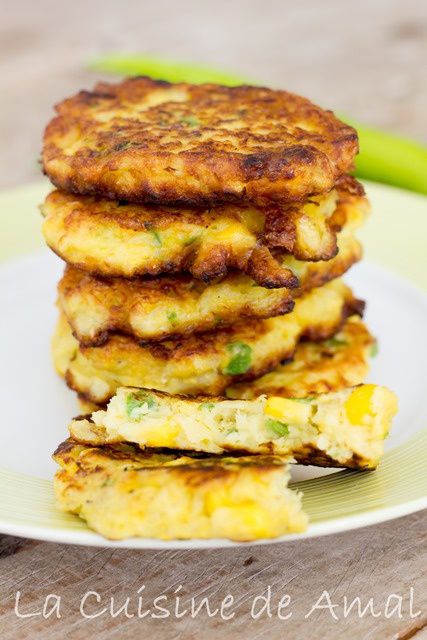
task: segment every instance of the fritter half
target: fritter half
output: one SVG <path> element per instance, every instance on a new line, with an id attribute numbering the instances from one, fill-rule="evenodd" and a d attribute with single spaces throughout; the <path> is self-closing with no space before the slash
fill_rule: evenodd
<path id="1" fill-rule="evenodd" d="M 384 387 L 369 384 L 304 399 L 290 399 L 277 396 L 261 396 L 253 400 L 231 400 L 202 396 L 195 398 L 168 395 L 158 391 L 121 387 L 110 401 L 106 410 L 97 411 L 90 416 L 74 419 L 68 429 L 75 440 L 96 446 L 126 442 L 138 445 L 142 448 L 163 447 L 217 454 L 236 451 L 254 454 L 274 454 L 293 457 L 298 463 L 364 469 L 371 469 L 376 467 L 383 453 L 383 442 L 390 428 L 391 420 L 397 410 L 397 401 L 393 393 Z"/>
<path id="2" fill-rule="evenodd" d="M 118 333 L 133 336 L 138 339 L 155 341 L 203 332 L 229 326 L 246 318 L 267 318 L 285 314 L 293 310 L 295 298 L 308 291 L 344 274 L 361 256 L 361 244 L 350 234 L 343 231 L 338 237 L 339 253 L 332 260 L 313 263 L 292 260 L 292 270 L 298 273 L 300 287 L 291 291 L 285 288 L 268 289 L 256 285 L 252 279 L 244 275 L 233 273 L 218 282 L 207 285 L 184 274 L 148 279 L 107 278 L 95 276 L 74 267 L 67 267 L 58 287 L 59 304 L 79 342 L 86 346 L 99 346 L 105 343 L 111 334 Z"/>
<path id="3" fill-rule="evenodd" d="M 183 209 L 179 210 L 118 203 L 54 191 L 47 198 L 42 208 L 44 217 L 43 232 L 47 244 L 68 263 L 99 275 L 129 277 L 186 271 L 206 282 L 225 276 L 230 269 L 236 269 L 250 276 L 259 284 L 266 287 L 295 287 L 298 283 L 292 272 L 279 258 L 285 252 L 301 260 L 329 260 L 337 253 L 336 233 L 346 224 L 354 229 L 362 223 L 368 209 L 368 203 L 363 195 L 341 190 L 339 200 L 335 191 L 321 198 L 286 212 L 274 210 L 264 211 L 250 207 L 229 205 L 211 210 Z"/>
<path id="4" fill-rule="evenodd" d="M 78 515 L 93 529 L 105 537 L 117 540 L 134 536 L 165 539 L 222 538 L 245 541 L 261 538 L 272 538 L 288 533 L 303 532 L 307 525 L 307 517 L 301 510 L 301 495 L 287 488 L 289 473 L 286 463 L 277 457 L 268 456 L 234 457 L 210 457 L 172 452 L 141 451 L 138 447 L 124 444 L 100 447 L 85 446 L 70 439 L 60 445 L 53 456 L 61 468 L 55 476 L 54 486 L 59 508 Z"/>
<path id="5" fill-rule="evenodd" d="M 253 399 L 263 394 L 294 398 L 304 398 L 320 394 L 339 391 L 348 387 L 360 384 L 365 380 L 369 370 L 369 358 L 376 348 L 376 341 L 360 318 L 354 316 L 347 319 L 341 330 L 331 338 L 317 342 L 308 341 L 300 342 L 292 360 L 278 366 L 272 371 L 254 380 L 234 384 L 225 391 L 228 398 Z"/>
<path id="6" fill-rule="evenodd" d="M 135 202 L 163 202 L 196 205 L 245 200 L 254 203 L 294 201 L 330 190 L 339 176 L 350 171 L 358 148 L 357 132 L 336 118 L 333 114 L 294 94 L 260 87 L 175 84 L 140 77 L 128 79 L 118 84 L 98 83 L 93 92 L 83 91 L 56 106 L 58 116 L 51 121 L 45 132 L 43 158 L 44 170 L 55 185 L 67 191 Z"/>
<path id="7" fill-rule="evenodd" d="M 182 340 L 143 344 L 130 337 L 113 335 L 106 344 L 100 347 L 79 347 L 64 316 L 59 322 L 53 342 L 53 353 L 55 365 L 59 373 L 66 377 L 68 385 L 89 400 L 98 404 L 105 403 L 119 386 L 151 387 L 172 393 L 209 394 L 221 394 L 232 380 L 253 379 L 272 369 L 285 359 L 292 357 L 299 340 L 303 338 L 319 340 L 332 336 L 342 324 L 345 318 L 360 310 L 362 303 L 354 298 L 349 288 L 336 279 L 328 284 L 312 291 L 297 300 L 294 311 L 284 316 L 262 320 L 253 320 L 211 333 L 190 336 Z"/>

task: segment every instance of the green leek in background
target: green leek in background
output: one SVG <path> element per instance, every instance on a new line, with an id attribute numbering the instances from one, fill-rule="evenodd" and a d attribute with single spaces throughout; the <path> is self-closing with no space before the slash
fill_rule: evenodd
<path id="1" fill-rule="evenodd" d="M 341 114 L 340 118 L 357 129 L 359 135 L 361 151 L 356 161 L 356 173 L 358 177 L 392 185 L 422 193 L 427 194 L 427 147 L 414 141 L 359 124 Z M 252 79 L 245 78 L 233 73 L 196 64 L 171 61 L 145 56 L 111 54 L 89 64 L 93 70 L 124 75 L 143 75 L 172 82 L 185 82 L 196 83 L 211 82 L 230 86 L 242 84 L 260 84 Z"/>

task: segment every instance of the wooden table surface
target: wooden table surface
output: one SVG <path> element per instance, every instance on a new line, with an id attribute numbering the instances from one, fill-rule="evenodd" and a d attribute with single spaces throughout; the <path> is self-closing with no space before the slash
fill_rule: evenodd
<path id="1" fill-rule="evenodd" d="M 0 536 L 0 636 L 3 640 L 33 638 L 149 638 L 155 634 L 157 638 L 249 638 L 365 639 L 369 640 L 427 638 L 427 547 L 426 542 L 427 516 L 424 512 L 377 526 L 314 540 L 228 550 L 145 552 L 84 548 Z M 322 104 L 369 123 L 427 140 L 427 3 L 420 0 L 302 0 L 222 0 L 140 1 L 76 0 L 67 4 L 52 0 L 25 1 L 3 5 L 0 27 L 0 61 L 2 84 L 0 107 L 0 185 L 7 186 L 36 179 L 42 128 L 51 115 L 52 103 L 80 88 L 89 88 L 96 77 L 84 67 L 89 60 L 106 51 L 141 52 L 213 64 L 299 92 Z M 193 617 L 187 612 L 181 617 L 174 615 L 175 598 L 181 597 L 182 608 L 207 596 L 211 613 L 229 593 L 234 597 L 234 605 L 210 617 L 204 609 Z M 165 595 L 159 603 L 170 612 L 164 619 L 136 616 L 139 595 L 144 609 L 153 609 L 153 599 Z M 355 609 L 345 617 L 344 604 L 359 596 L 364 607 L 372 597 L 372 608 L 361 618 Z M 115 616 L 106 610 L 112 597 L 116 612 L 128 599 L 128 610 Z M 256 596 L 267 596 L 270 588 L 270 618 L 266 609 L 256 618 L 263 601 Z M 278 602 L 288 593 L 291 603 L 279 611 L 283 619 L 278 616 Z M 49 593 L 46 611 L 53 607 L 52 616 L 43 617 L 43 606 Z M 330 608 L 310 610 L 317 604 L 326 604 L 329 596 Z M 89 590 L 99 593 L 88 595 L 81 614 L 80 604 Z M 16 592 L 21 598 L 15 609 Z"/>

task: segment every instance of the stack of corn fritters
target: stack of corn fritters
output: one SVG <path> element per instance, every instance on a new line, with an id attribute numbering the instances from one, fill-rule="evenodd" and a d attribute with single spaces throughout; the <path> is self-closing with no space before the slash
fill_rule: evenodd
<path id="1" fill-rule="evenodd" d="M 102 83 L 61 103 L 46 130 L 43 158 L 45 171 L 56 187 L 43 204 L 45 241 L 67 264 L 58 290 L 60 315 L 53 343 L 54 365 L 93 416 L 72 422 L 69 439 L 54 454 L 62 469 L 55 480 L 60 506 L 85 518 L 92 527 L 112 539 L 138 535 L 172 538 L 225 536 L 243 540 L 303 530 L 307 523 L 297 494 L 286 487 L 288 459 L 311 464 L 372 468 L 377 464 L 395 404 L 391 392 L 372 385 L 351 388 L 365 380 L 373 339 L 360 318 L 364 305 L 339 278 L 362 256 L 355 233 L 370 209 L 361 185 L 349 175 L 358 146 L 356 132 L 328 112 L 293 94 L 264 88 L 174 84 L 136 77 L 115 85 Z"/>

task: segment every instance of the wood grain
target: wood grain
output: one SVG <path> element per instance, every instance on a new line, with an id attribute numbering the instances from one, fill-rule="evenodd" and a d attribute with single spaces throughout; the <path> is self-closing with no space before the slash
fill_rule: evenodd
<path id="1" fill-rule="evenodd" d="M 0 537 L 0 637 L 4 640 L 83 638 L 175 638 L 280 639 L 286 638 L 378 640 L 426 639 L 427 567 L 427 512 L 374 527 L 314 540 L 231 550 L 150 552 L 85 548 Z M 85 69 L 87 60 L 106 51 L 136 51 L 214 64 L 307 95 L 322 105 L 342 111 L 367 122 L 427 140 L 425 61 L 427 57 L 427 3 L 416 0 L 359 0 L 356 4 L 340 0 L 293 2 L 289 0 L 218 0 L 214 3 L 186 0 L 177 3 L 170 0 L 111 2 L 104 0 L 75 0 L 69 4 L 51 0 L 25 1 L 3 7 L 0 29 L 0 68 L 3 86 L 0 104 L 0 185 L 7 186 L 36 178 L 42 128 L 51 115 L 53 103 L 83 87 L 90 87 L 97 77 Z M 111 595 L 119 607 L 128 595 L 134 608 L 137 591 L 143 584 L 146 603 L 165 593 L 171 597 L 180 584 L 183 599 L 208 597 L 213 606 L 229 593 L 235 597 L 235 618 L 227 621 L 201 613 L 195 618 L 139 619 L 105 615 L 89 621 L 79 614 L 80 600 L 90 588 L 100 593 L 103 606 Z M 392 592 L 404 597 L 403 618 L 342 616 L 343 598 L 361 597 L 365 605 L 371 596 L 380 610 Z M 268 618 L 250 619 L 252 599 L 266 592 L 270 584 L 275 605 L 284 593 L 291 595 L 291 619 Z M 15 592 L 22 591 L 21 613 L 37 612 L 50 592 L 61 596 L 61 618 L 18 618 L 14 612 Z M 325 589 L 337 607 L 338 621 L 326 610 L 305 616 Z M 424 613 L 413 620 L 409 616 L 407 602 L 410 587 L 414 587 L 415 607 Z"/>
<path id="2" fill-rule="evenodd" d="M 21 543 L 18 556 L 12 554 L 1 559 L 2 585 L 0 604 L 0 629 L 2 639 L 40 637 L 52 639 L 64 638 L 64 632 L 71 633 L 74 640 L 91 636 L 109 638 L 157 637 L 162 639 L 203 637 L 233 640 L 240 638 L 309 638 L 313 640 L 348 637 L 375 640 L 411 637 L 410 632 L 417 633 L 427 621 L 423 614 L 411 620 L 409 613 L 409 589 L 414 588 L 414 609 L 426 611 L 427 601 L 427 576 L 421 572 L 427 561 L 426 538 L 427 512 L 385 524 L 331 537 L 273 545 L 222 550 L 157 552 L 101 549 L 42 543 Z M 149 607 L 155 597 L 164 594 L 170 599 L 166 604 L 173 612 L 174 592 L 182 585 L 178 593 L 182 599 L 180 611 L 189 606 L 189 598 L 208 598 L 212 611 L 228 593 L 234 596 L 234 619 L 209 618 L 205 609 L 194 618 L 188 614 L 177 620 L 173 615 L 164 620 L 129 618 L 123 613 L 114 618 L 108 612 L 92 620 L 84 618 L 78 611 L 82 598 L 90 589 L 100 593 L 101 602 L 87 601 L 86 615 L 95 614 L 113 598 L 116 610 L 129 598 L 128 614 L 136 613 L 137 591 L 143 586 L 144 608 Z M 20 615 L 40 610 L 47 595 L 53 593 L 61 597 L 60 619 L 35 617 L 20 620 L 13 611 L 17 589 L 21 592 Z M 345 619 L 343 609 L 344 596 L 350 601 L 359 595 L 364 605 L 373 597 L 375 613 L 382 613 L 378 618 L 368 614 L 360 620 L 354 611 Z M 272 618 L 265 614 L 255 620 L 251 615 L 251 608 L 256 597 L 267 593 L 270 585 Z M 402 620 L 395 615 L 386 620 L 384 610 L 387 599 L 393 592 L 403 597 Z M 329 610 L 316 610 L 305 618 L 324 590 L 328 590 L 338 620 L 334 620 Z M 284 594 L 290 594 L 291 604 L 282 613 L 293 612 L 288 620 L 277 619 L 277 604 Z"/>

